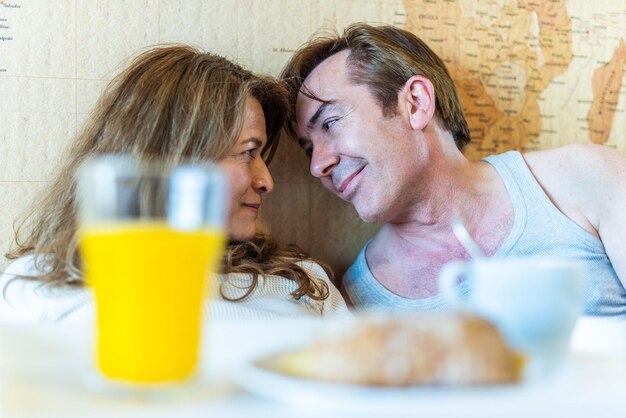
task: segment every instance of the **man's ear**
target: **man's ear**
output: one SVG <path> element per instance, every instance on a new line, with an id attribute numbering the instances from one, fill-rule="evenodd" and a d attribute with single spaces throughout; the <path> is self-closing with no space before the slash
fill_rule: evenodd
<path id="1" fill-rule="evenodd" d="M 423 76 L 416 75 L 409 78 L 400 92 L 399 103 L 404 109 L 412 128 L 416 130 L 422 130 L 432 119 L 435 113 L 436 105 L 436 101 L 434 89 L 432 82 Z"/>

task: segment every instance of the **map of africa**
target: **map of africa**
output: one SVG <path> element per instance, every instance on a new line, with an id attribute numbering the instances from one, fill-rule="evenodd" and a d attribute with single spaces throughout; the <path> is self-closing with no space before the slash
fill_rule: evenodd
<path id="1" fill-rule="evenodd" d="M 405 28 L 420 36 L 444 59 L 459 89 L 473 139 L 466 153 L 474 158 L 511 149 L 532 150 L 579 141 L 610 145 L 625 151 L 626 129 L 624 113 L 626 91 L 624 74 L 626 69 L 626 5 L 620 1 L 587 2 L 558 0 L 494 1 L 407 0 Z"/>

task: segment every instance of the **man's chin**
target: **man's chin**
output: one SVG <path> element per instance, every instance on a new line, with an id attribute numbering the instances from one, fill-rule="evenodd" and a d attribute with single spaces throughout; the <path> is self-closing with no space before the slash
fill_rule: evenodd
<path id="1" fill-rule="evenodd" d="M 384 218 L 380 212 L 376 211 L 372 211 L 371 208 L 366 208 L 360 209 L 355 206 L 357 213 L 362 220 L 367 223 L 374 224 L 381 224 L 385 223 Z"/>
<path id="2" fill-rule="evenodd" d="M 345 202 L 349 203 L 357 213 L 358 215 L 364 222 L 374 224 L 382 224 L 386 222 L 384 218 L 384 214 L 379 210 L 371 205 L 372 201 L 368 201 L 368 206 L 363 206 L 359 203 L 360 201 L 359 196 L 354 195 L 345 197 L 335 191 L 331 190 L 333 194 Z"/>

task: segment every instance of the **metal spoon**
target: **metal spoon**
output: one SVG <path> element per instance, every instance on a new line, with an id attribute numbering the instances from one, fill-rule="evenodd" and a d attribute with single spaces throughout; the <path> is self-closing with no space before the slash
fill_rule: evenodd
<path id="1" fill-rule="evenodd" d="M 471 236 L 460 218 L 456 216 L 454 216 L 451 223 L 453 231 L 456 237 L 473 259 L 477 259 L 486 258 L 486 256 Z"/>

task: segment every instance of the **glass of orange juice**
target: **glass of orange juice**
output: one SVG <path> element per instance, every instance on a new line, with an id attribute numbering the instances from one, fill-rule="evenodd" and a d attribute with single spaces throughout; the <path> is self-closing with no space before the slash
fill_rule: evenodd
<path id="1" fill-rule="evenodd" d="M 79 216 L 79 245 L 84 267 L 86 282 L 93 288 L 96 304 L 96 353 L 98 368 L 106 378 L 135 386 L 150 386 L 182 382 L 193 376 L 198 366 L 204 301 L 210 282 L 210 273 L 216 270 L 224 248 L 227 204 L 225 177 L 217 166 L 191 165 L 167 166 L 163 164 L 142 162 L 123 156 L 104 156 L 81 165 L 77 181 Z"/>

